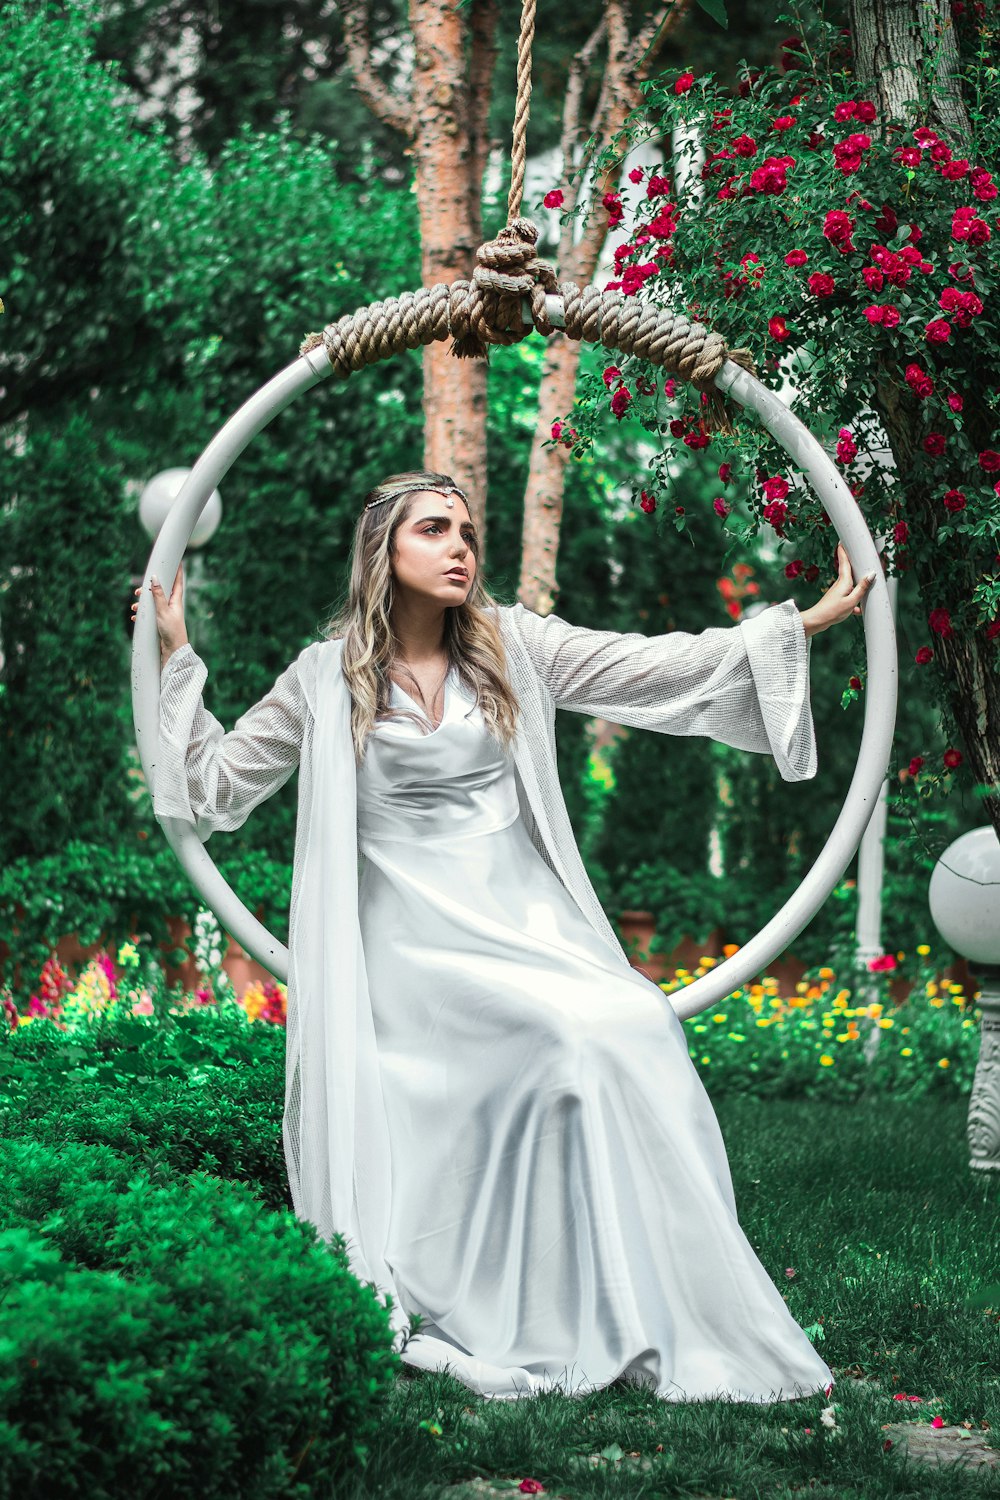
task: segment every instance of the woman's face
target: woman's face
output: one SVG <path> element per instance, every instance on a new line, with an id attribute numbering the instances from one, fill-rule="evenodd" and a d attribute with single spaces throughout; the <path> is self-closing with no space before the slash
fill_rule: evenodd
<path id="1" fill-rule="evenodd" d="M 465 602 L 475 578 L 476 560 L 471 541 L 477 534 L 464 500 L 456 494 L 445 496 L 430 490 L 416 492 L 411 496 L 409 516 L 397 527 L 394 538 L 395 555 L 390 560 L 396 587 L 433 599 L 446 606 Z"/>

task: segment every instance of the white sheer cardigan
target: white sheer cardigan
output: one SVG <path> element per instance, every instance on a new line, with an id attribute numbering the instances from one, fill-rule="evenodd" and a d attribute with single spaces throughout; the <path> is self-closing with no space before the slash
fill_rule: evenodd
<path id="1" fill-rule="evenodd" d="M 350 728 L 350 695 L 340 667 L 341 642 L 321 640 L 308 645 L 228 733 L 203 704 L 207 667 L 189 643 L 172 653 L 161 673 L 159 739 L 153 779 L 153 812 L 193 823 L 201 839 L 239 828 L 255 806 L 279 789 L 299 766 L 298 802 L 289 923 L 289 961 L 283 1142 L 293 1207 L 326 1240 L 342 1235 L 354 1274 L 389 1298 L 397 1348 L 408 1324 L 384 1254 L 390 1202 L 389 1146 L 359 920 L 355 764 Z M 809 699 L 810 647 L 797 605 L 789 599 L 731 627 L 648 636 L 573 626 L 555 614 L 540 616 L 518 604 L 498 607 L 510 677 L 521 711 L 514 752 L 520 810 L 535 847 L 624 966 L 629 962 L 592 888 L 575 841 L 556 770 L 555 707 L 657 732 L 709 737 L 738 749 L 772 755 L 784 780 L 797 781 L 816 775 L 816 743 Z"/>

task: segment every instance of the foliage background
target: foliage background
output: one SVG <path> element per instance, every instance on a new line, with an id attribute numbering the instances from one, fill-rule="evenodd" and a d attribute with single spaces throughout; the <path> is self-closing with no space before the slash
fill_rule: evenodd
<path id="1" fill-rule="evenodd" d="M 420 269 L 410 163 L 349 91 L 338 34 L 318 3 L 299 6 L 299 29 L 277 27 L 278 5 L 196 11 L 195 74 L 163 93 L 169 47 L 187 12 L 176 4 L 52 5 L 23 0 L 0 9 L 0 237 L 8 249 L 0 371 L 3 495 L 0 511 L 0 807 L 0 861 L 28 885 L 43 865 L 49 881 L 85 847 L 105 851 L 109 869 L 139 870 L 159 836 L 134 751 L 129 690 L 129 604 L 149 552 L 135 506 L 141 482 L 163 467 L 191 463 L 224 418 L 295 353 L 302 334 L 342 312 L 417 284 Z M 318 390 L 274 421 L 234 467 L 224 485 L 225 520 L 204 553 L 203 583 L 189 610 L 193 641 L 209 665 L 208 707 L 227 726 L 263 692 L 325 619 L 343 586 L 357 498 L 384 473 L 420 459 L 420 358 L 415 354 Z M 786 786 L 768 761 L 699 742 L 629 734 L 610 757 L 616 786 L 605 791 L 589 777 L 587 723 L 561 712 L 557 735 L 568 806 L 602 896 L 614 916 L 636 868 L 649 862 L 681 881 L 706 875 L 710 826 L 717 824 L 736 942 L 763 923 L 821 845 L 841 803 L 860 736 L 860 705 L 839 706 L 848 675 L 857 668 L 860 631 L 848 625 L 813 644 L 813 704 L 821 748 L 816 781 Z M 557 611 L 569 620 L 653 632 L 729 623 L 717 578 L 743 559 L 771 602 L 791 591 L 777 559 L 753 539 L 728 557 L 717 533 L 696 521 L 718 486 L 705 454 L 687 454 L 674 482 L 693 515 L 682 537 L 629 504 L 652 454 L 646 436 L 606 419 L 596 449 L 570 468 Z M 514 598 L 530 431 L 560 414 L 535 411 L 542 344 L 533 340 L 493 358 L 490 389 L 489 580 L 501 600 Z M 899 822 L 889 847 L 888 949 L 924 938 L 927 854 L 982 818 L 956 798 L 933 814 L 917 808 L 918 845 Z M 295 781 L 211 850 L 245 870 L 244 900 L 260 895 L 279 930 L 274 866 L 291 859 Z M 781 38 L 762 6 L 752 5 L 723 33 L 695 7 L 664 54 L 667 67 L 710 45 L 719 76 L 735 78 L 740 57 L 764 60 Z M 553 145 L 568 58 L 595 20 L 597 0 L 588 0 L 564 27 L 542 17 L 532 112 L 533 146 Z M 915 606 L 902 590 L 900 761 L 943 744 L 934 706 L 906 680 Z M 510 45 L 498 62 L 497 136 L 505 150 L 513 82 Z M 817 952 L 844 926 L 844 908 L 831 905 L 813 924 Z M 119 905 L 108 918 L 124 937 L 137 891 L 117 882 Z M 375 26 L 389 39 L 401 31 L 401 5 L 375 6 Z M 483 222 L 501 223 L 505 182 L 493 185 Z M 596 382 L 604 360 L 588 348 L 581 377 Z M 718 800 L 719 776 L 731 785 L 731 806 Z"/>

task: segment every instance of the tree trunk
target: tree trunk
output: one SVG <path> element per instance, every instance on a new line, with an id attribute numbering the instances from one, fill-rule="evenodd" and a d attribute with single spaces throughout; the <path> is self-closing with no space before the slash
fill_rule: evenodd
<path id="1" fill-rule="evenodd" d="M 925 121 L 956 148 L 970 145 L 971 130 L 960 87 L 957 51 L 946 0 L 850 0 L 855 72 L 858 89 L 878 103 L 881 119 L 891 115 L 893 134 Z M 900 370 L 884 357 L 875 372 L 874 404 L 890 440 L 898 482 L 905 495 L 905 515 L 911 529 L 935 543 L 934 550 L 920 549 L 914 553 L 913 571 L 925 611 L 969 600 L 983 574 L 991 571 L 995 549 L 989 538 L 955 537 L 936 542 L 942 509 L 938 489 L 907 479 L 926 421 L 919 406 L 900 392 Z M 993 789 L 983 800 L 983 811 L 1000 835 L 1000 675 L 995 668 L 996 643 L 987 638 L 985 624 L 974 630 L 932 638 L 937 667 L 969 766 L 980 785 Z M 974 381 L 969 382 L 963 412 L 966 434 L 977 452 L 995 440 L 990 413 Z M 938 57 L 935 91 L 923 97 L 920 63 L 932 49 Z"/>
<path id="2" fill-rule="evenodd" d="M 422 281 L 425 286 L 469 276 L 475 262 L 475 252 L 481 242 L 480 178 L 474 177 L 482 166 L 481 131 L 473 126 L 473 110 L 479 119 L 479 101 L 470 98 L 466 58 L 467 20 L 455 0 L 410 0 L 410 21 L 415 50 L 412 102 L 416 183 L 421 222 Z M 425 436 L 424 466 L 448 474 L 469 494 L 472 516 L 484 536 L 487 471 L 486 456 L 486 362 L 452 357 L 449 342 L 437 342 L 425 347 L 423 354 Z"/>
<path id="3" fill-rule="evenodd" d="M 568 216 L 577 199 L 586 162 L 619 132 L 630 110 L 640 102 L 639 79 L 645 76 L 660 46 L 686 10 L 689 0 L 679 0 L 660 10 L 637 37 L 630 38 L 622 0 L 606 0 L 605 17 L 572 63 L 563 118 L 562 147 L 566 215 L 558 252 L 559 276 L 583 286 L 592 281 L 606 234 L 606 213 L 601 202 L 605 193 L 617 190 L 620 179 L 620 164 L 607 172 L 595 187 L 579 243 L 573 243 L 574 221 Z M 580 342 L 556 334 L 549 339 L 539 391 L 539 412 L 525 492 L 518 599 L 527 607 L 543 615 L 553 611 L 558 593 L 556 574 L 568 449 L 560 444 L 546 446 L 552 421 L 565 415 L 572 408 L 581 350 Z M 607 56 L 600 97 L 590 127 L 592 145 L 582 161 L 575 186 L 567 183 L 580 133 L 579 107 L 585 75 L 599 44 L 607 38 Z"/>

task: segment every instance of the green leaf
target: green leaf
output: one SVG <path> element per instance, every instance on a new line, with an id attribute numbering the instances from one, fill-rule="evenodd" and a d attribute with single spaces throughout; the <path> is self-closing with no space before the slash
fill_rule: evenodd
<path id="1" fill-rule="evenodd" d="M 728 20 L 725 8 L 724 0 L 698 0 L 699 4 L 704 11 L 724 29 L 728 29 Z"/>

